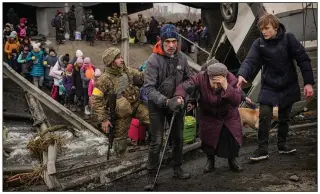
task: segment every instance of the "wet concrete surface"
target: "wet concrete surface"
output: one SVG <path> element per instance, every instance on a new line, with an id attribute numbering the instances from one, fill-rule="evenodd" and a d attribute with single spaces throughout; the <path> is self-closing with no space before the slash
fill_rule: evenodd
<path id="1" fill-rule="evenodd" d="M 185 160 L 183 165 L 183 169 L 191 173 L 191 178 L 187 180 L 179 180 L 172 178 L 172 170 L 169 164 L 161 170 L 156 191 L 247 191 L 317 191 L 317 128 L 297 130 L 289 136 L 289 145 L 297 149 L 296 155 L 282 155 L 278 154 L 276 144 L 275 137 L 272 137 L 269 148 L 270 159 L 256 163 L 250 163 L 248 159 L 250 155 L 256 148 L 256 144 L 245 145 L 241 148 L 239 160 L 242 164 L 244 171 L 240 173 L 233 172 L 229 169 L 227 159 L 219 158 L 216 159 L 216 168 L 214 172 L 205 174 L 203 170 L 206 161 L 206 157 L 203 152 L 199 150 L 191 155 L 189 154 Z M 85 190 L 88 191 L 143 191 L 146 181 L 146 175 L 141 177 L 132 179 L 119 181 L 108 187 L 100 187 L 99 189 Z M 300 179 L 297 183 L 288 179 L 294 175 L 298 176 Z"/>

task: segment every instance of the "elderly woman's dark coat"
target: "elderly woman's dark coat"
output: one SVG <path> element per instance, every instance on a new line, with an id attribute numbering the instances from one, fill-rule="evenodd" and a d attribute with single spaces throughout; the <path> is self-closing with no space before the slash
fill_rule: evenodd
<path id="1" fill-rule="evenodd" d="M 276 37 L 271 39 L 264 39 L 263 35 L 254 41 L 245 60 L 243 61 L 238 73 L 238 75 L 242 76 L 247 80 L 251 77 L 254 70 L 262 67 L 261 82 L 261 90 L 257 101 L 262 104 L 273 106 L 287 107 L 300 100 L 300 90 L 296 66 L 293 61 L 294 59 L 300 68 L 304 80 L 304 84 L 314 84 L 313 72 L 310 63 L 310 59 L 301 43 L 298 41 L 292 33 L 287 33 L 285 28 L 281 22 Z"/>
<path id="2" fill-rule="evenodd" d="M 200 138 L 203 143 L 215 149 L 217 148 L 221 130 L 225 128 L 230 132 L 240 147 L 242 143 L 242 130 L 240 116 L 238 109 L 238 107 L 241 102 L 241 91 L 236 88 L 237 80 L 235 76 L 232 73 L 228 72 L 227 77 L 228 86 L 226 91 L 220 89 L 220 94 L 215 90 L 211 88 L 207 72 L 201 72 L 178 86 L 176 90 L 175 96 L 186 96 L 186 90 L 189 93 L 193 91 L 197 91 L 200 93 L 200 97 L 198 101 L 200 108 Z"/>

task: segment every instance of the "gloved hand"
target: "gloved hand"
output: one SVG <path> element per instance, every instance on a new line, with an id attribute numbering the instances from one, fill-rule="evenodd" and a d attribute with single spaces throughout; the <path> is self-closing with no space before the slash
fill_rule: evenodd
<path id="1" fill-rule="evenodd" d="M 183 109 L 184 105 L 183 99 L 179 96 L 175 96 L 177 97 L 174 97 L 170 99 L 168 99 L 168 103 L 167 104 L 170 110 L 174 112 L 179 112 Z"/>

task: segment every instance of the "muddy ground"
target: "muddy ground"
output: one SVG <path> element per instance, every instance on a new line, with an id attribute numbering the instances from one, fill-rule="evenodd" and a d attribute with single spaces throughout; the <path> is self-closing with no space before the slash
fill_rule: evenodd
<path id="1" fill-rule="evenodd" d="M 253 143 L 245 145 L 241 148 L 239 161 L 241 161 L 244 168 L 244 172 L 238 173 L 233 172 L 229 169 L 228 164 L 226 159 L 218 158 L 216 161 L 216 168 L 214 172 L 206 174 L 203 173 L 203 168 L 206 162 L 206 158 L 203 152 L 200 150 L 187 155 L 184 159 L 183 169 L 190 172 L 193 176 L 188 180 L 179 180 L 172 178 L 172 170 L 169 164 L 161 170 L 156 191 L 270 191 L 296 191 L 307 191 L 312 192 L 317 191 L 317 128 L 308 128 L 304 129 L 298 129 L 290 133 L 289 141 L 289 145 L 298 149 L 296 155 L 279 155 L 277 151 L 275 137 L 271 138 L 269 150 L 270 159 L 252 164 L 247 160 L 256 147 Z M 126 180 L 119 181 L 108 187 L 101 187 L 97 189 L 84 189 L 87 191 L 143 191 L 146 179 L 144 175 L 142 177 Z M 289 180 L 292 175 L 299 177 L 298 181 Z"/>

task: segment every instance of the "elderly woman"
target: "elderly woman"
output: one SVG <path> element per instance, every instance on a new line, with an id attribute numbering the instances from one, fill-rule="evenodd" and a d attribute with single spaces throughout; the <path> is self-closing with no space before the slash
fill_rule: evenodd
<path id="1" fill-rule="evenodd" d="M 232 170 L 238 172 L 244 170 L 235 159 L 239 155 L 239 151 L 242 140 L 242 130 L 240 117 L 238 107 L 241 102 L 241 91 L 236 87 L 237 81 L 236 77 L 232 73 L 228 72 L 227 67 L 223 64 L 211 60 L 206 70 L 192 77 L 178 86 L 176 90 L 175 96 L 185 97 L 187 92 L 189 94 L 194 94 L 194 92 L 199 92 L 198 102 L 200 109 L 200 138 L 202 142 L 202 149 L 207 156 L 207 161 L 204 172 L 206 173 L 214 170 L 215 159 L 215 155 L 224 158 L 228 158 L 229 165 Z"/>

